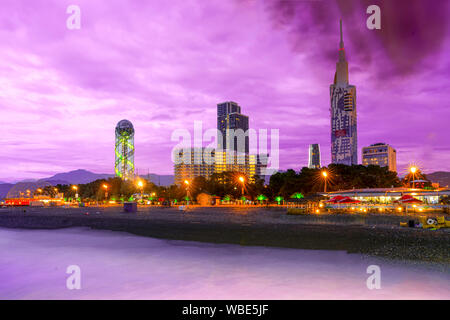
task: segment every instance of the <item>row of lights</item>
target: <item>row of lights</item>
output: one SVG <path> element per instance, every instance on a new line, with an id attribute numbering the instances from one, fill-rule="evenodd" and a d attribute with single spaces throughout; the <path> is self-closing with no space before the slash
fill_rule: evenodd
<path id="1" fill-rule="evenodd" d="M 324 191 L 326 194 L 327 184 L 328 172 L 326 170 L 322 170 L 321 174 L 324 179 Z M 418 169 L 416 166 L 411 166 L 409 169 L 412 175 L 412 184 L 414 188 L 414 176 Z"/>

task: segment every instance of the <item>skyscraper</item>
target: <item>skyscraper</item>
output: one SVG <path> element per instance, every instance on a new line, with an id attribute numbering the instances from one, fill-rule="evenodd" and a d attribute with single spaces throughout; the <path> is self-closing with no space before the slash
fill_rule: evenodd
<path id="1" fill-rule="evenodd" d="M 318 169 L 321 167 L 320 158 L 320 148 L 319 144 L 310 144 L 309 147 L 309 155 L 308 168 L 314 169 Z"/>
<path id="2" fill-rule="evenodd" d="M 115 175 L 124 179 L 132 179 L 134 176 L 134 135 L 135 131 L 131 122 L 127 120 L 120 120 L 115 129 Z"/>
<path id="3" fill-rule="evenodd" d="M 331 157 L 332 163 L 351 165 L 356 165 L 358 161 L 357 150 L 357 124 L 356 101 L 356 87 L 349 84 L 348 73 L 348 63 L 346 59 L 345 54 L 342 30 L 342 19 L 340 22 L 340 38 L 339 59 L 336 65 L 336 71 L 334 79 L 334 83 L 330 86 L 330 93 L 331 105 L 330 109 L 331 119 Z"/>
<path id="4" fill-rule="evenodd" d="M 218 150 L 222 150 L 233 151 L 238 153 L 249 154 L 249 136 L 246 134 L 249 128 L 249 121 L 248 116 L 241 114 L 241 107 L 236 102 L 228 101 L 217 105 L 217 127 L 222 135 L 222 139 L 218 138 Z"/>
<path id="5" fill-rule="evenodd" d="M 249 138 L 248 134 L 249 126 L 249 120 L 248 116 L 241 114 L 241 107 L 235 102 L 230 101 L 217 104 L 217 128 L 223 137 L 218 136 L 218 147 L 215 153 L 215 172 L 220 173 L 220 172 L 231 171 L 243 173 L 247 176 L 250 182 L 253 182 L 256 174 L 261 173 L 265 173 L 264 167 L 264 163 L 258 164 L 258 155 L 249 155 Z"/>
<path id="6" fill-rule="evenodd" d="M 389 170 L 395 172 L 397 171 L 396 164 L 396 150 L 388 144 L 384 143 L 377 143 L 371 145 L 367 147 L 362 148 L 362 164 L 366 166 L 369 165 L 377 165 L 383 167 L 388 167 Z"/>

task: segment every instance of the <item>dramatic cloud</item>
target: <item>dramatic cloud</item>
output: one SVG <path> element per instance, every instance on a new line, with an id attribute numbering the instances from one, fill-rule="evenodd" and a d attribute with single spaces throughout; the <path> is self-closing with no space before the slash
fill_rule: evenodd
<path id="1" fill-rule="evenodd" d="M 0 154 L 2 161 L 0 180 L 43 177 L 57 172 L 81 168 L 102 172 L 113 172 L 114 156 L 114 127 L 119 120 L 126 118 L 133 122 L 136 130 L 136 166 L 140 172 L 172 173 L 171 150 L 177 142 L 170 141 L 172 130 L 184 128 L 193 131 L 193 121 L 203 121 L 204 130 L 216 126 L 216 103 L 228 100 L 237 101 L 250 119 L 250 127 L 257 129 L 280 129 L 280 167 L 298 169 L 307 164 L 308 143 L 320 143 L 324 165 L 330 161 L 329 86 L 333 79 L 339 39 L 339 18 L 343 19 L 345 44 L 350 70 L 350 80 L 357 88 L 358 128 L 359 147 L 382 141 L 397 148 L 399 171 L 411 161 L 419 162 L 425 171 L 450 170 L 450 148 L 448 127 L 450 91 L 449 26 L 449 6 L 447 1 L 318 1 L 255 0 L 211 1 L 189 0 L 43 1 L 5 0 L 0 3 Z M 381 9 L 381 30 L 367 30 L 366 7 L 377 3 Z M 66 7 L 75 3 L 81 7 L 81 30 L 68 30 Z"/>

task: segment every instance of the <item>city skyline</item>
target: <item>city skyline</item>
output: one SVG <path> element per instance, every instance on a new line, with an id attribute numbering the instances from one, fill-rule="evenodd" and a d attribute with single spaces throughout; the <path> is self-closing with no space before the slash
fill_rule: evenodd
<path id="1" fill-rule="evenodd" d="M 238 101 L 250 118 L 252 128 L 280 129 L 280 170 L 308 166 L 308 145 L 318 142 L 322 149 L 322 166 L 330 164 L 329 89 L 335 65 L 339 39 L 339 18 L 343 19 L 346 51 L 350 61 L 350 82 L 358 86 L 358 156 L 364 147 L 382 140 L 396 148 L 399 174 L 411 162 L 419 163 L 425 172 L 450 171 L 450 145 L 446 121 L 450 116 L 450 110 L 445 105 L 449 95 L 450 40 L 446 36 L 450 26 L 442 17 L 450 9 L 446 2 L 435 1 L 426 8 L 433 19 L 421 18 L 422 7 L 397 4 L 379 4 L 383 13 L 382 30 L 368 30 L 365 25 L 367 17 L 364 6 L 345 7 L 342 3 L 286 2 L 239 1 L 202 3 L 187 1 L 140 3 L 133 4 L 79 1 L 83 19 L 80 31 L 65 28 L 67 2 L 43 6 L 40 2 L 6 1 L 0 16 L 0 79 L 2 86 L 0 101 L 1 158 L 0 181 L 43 177 L 80 168 L 101 173 L 114 173 L 114 127 L 120 119 L 130 119 L 137 131 L 135 138 L 135 162 L 137 171 L 167 174 L 173 173 L 173 164 L 168 160 L 175 143 L 170 141 L 171 132 L 179 127 L 193 131 L 193 121 L 201 120 L 210 128 L 216 127 L 216 104 L 225 101 Z"/>

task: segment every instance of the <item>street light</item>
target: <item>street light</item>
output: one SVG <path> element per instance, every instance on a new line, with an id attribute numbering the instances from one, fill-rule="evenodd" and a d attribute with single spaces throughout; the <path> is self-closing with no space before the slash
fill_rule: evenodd
<path id="1" fill-rule="evenodd" d="M 137 184 L 141 191 L 141 201 L 143 201 L 143 190 L 144 184 L 142 180 L 139 180 L 137 183 Z"/>
<path id="2" fill-rule="evenodd" d="M 239 180 L 242 184 L 242 198 L 244 195 L 244 189 L 245 179 L 242 175 L 241 177 L 240 175 Z"/>
<path id="3" fill-rule="evenodd" d="M 415 174 L 417 171 L 417 167 L 413 166 L 411 168 L 410 166 L 410 171 L 412 175 L 412 185 L 413 189 L 415 186 L 415 182 L 414 184 L 415 178 Z"/>
<path id="4" fill-rule="evenodd" d="M 103 185 L 102 187 L 105 189 L 105 199 L 107 199 L 108 195 L 108 190 L 107 192 L 108 188 L 108 185 L 104 184 Z"/>
<path id="5" fill-rule="evenodd" d="M 328 174 L 324 169 L 322 172 L 322 175 L 324 179 L 324 191 L 326 194 L 327 190 L 326 192 L 327 186 L 327 178 Z"/>
<path id="6" fill-rule="evenodd" d="M 71 189 L 75 190 L 75 199 L 79 198 L 78 197 L 78 187 L 75 185 L 71 187 L 73 188 Z"/>
<path id="7" fill-rule="evenodd" d="M 187 201 L 187 205 L 189 205 L 189 197 L 190 199 L 189 194 L 189 182 L 188 180 L 184 180 L 184 184 L 186 185 Z"/>

